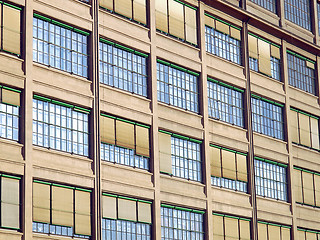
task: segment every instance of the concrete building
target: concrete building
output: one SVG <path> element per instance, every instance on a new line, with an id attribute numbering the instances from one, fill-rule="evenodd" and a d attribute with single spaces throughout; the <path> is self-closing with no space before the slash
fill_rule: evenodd
<path id="1" fill-rule="evenodd" d="M 59 240 L 63 239 L 140 240 L 229 240 L 233 239 L 276 240 L 320 240 L 320 184 L 319 109 L 320 33 L 320 4 L 315 0 L 152 0 L 49 0 L 5 0 L 0 2 L 1 36 L 0 69 L 1 100 L 0 117 L 0 240 Z"/>

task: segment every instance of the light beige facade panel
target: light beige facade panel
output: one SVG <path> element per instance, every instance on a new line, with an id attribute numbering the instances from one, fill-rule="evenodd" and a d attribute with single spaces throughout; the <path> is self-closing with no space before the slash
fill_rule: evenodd
<path id="1" fill-rule="evenodd" d="M 73 75 L 60 70 L 54 69 L 35 63 L 33 68 L 34 78 L 33 83 L 35 95 L 36 94 L 44 95 L 48 97 L 52 97 L 58 100 L 66 102 L 84 107 L 91 109 L 93 97 L 91 89 L 91 82 L 85 78 L 78 76 Z"/>
<path id="2" fill-rule="evenodd" d="M 180 177 L 169 176 L 165 174 L 161 174 L 160 183 L 160 191 L 172 194 L 176 194 L 182 196 L 190 197 L 200 199 L 205 199 L 204 189 L 204 185 L 198 182 L 191 181 L 186 179 L 178 178 Z"/>
<path id="3" fill-rule="evenodd" d="M 290 103 L 289 101 L 290 106 L 300 109 L 306 112 L 312 113 L 314 115 L 320 116 L 320 111 L 318 103 L 318 97 L 314 95 L 293 87 L 289 87 L 288 89 L 288 93 L 290 101 Z"/>
<path id="4" fill-rule="evenodd" d="M 0 161 L 9 162 L 20 164 L 24 162 L 24 161 L 23 157 L 21 153 L 23 145 L 16 142 L 5 139 L 0 139 Z M 0 165 L 0 170 L 1 168 L 1 163 Z"/>
<path id="5" fill-rule="evenodd" d="M 208 53 L 206 54 L 207 72 L 208 76 L 212 78 L 230 83 L 240 88 L 244 89 L 246 86 L 246 82 L 244 74 L 244 70 L 242 66 L 233 63 L 229 61 L 214 55 Z"/>
<path id="6" fill-rule="evenodd" d="M 288 225 L 292 225 L 292 221 L 291 204 L 283 201 L 278 201 L 274 199 L 266 198 L 258 196 L 257 197 L 257 215 L 259 220 L 261 220 L 271 222 L 275 222 L 281 224 Z"/>
<path id="7" fill-rule="evenodd" d="M 320 172 L 320 163 L 319 161 L 320 157 L 320 153 L 313 150 L 311 150 L 305 147 L 296 145 L 297 144 L 292 144 L 292 153 L 293 165 L 295 165 L 304 168 L 316 171 L 316 172 Z"/>
<path id="8" fill-rule="evenodd" d="M 313 42 L 314 38 L 314 36 L 311 31 L 307 31 L 309 30 L 303 28 L 298 25 L 293 23 L 288 20 L 285 20 L 285 24 L 282 27 L 283 29 L 288 31 L 289 33 L 299 37 L 307 41 L 312 42 Z"/>
<path id="9" fill-rule="evenodd" d="M 13 56 L 9 54 L 1 52 L 0 55 L 0 75 L 6 76 L 6 75 L 10 76 L 11 79 L 16 78 L 18 78 L 12 82 L 10 85 L 14 84 L 15 86 L 19 87 L 21 83 L 19 82 L 24 78 L 23 65 L 23 60 L 15 56 Z M 6 82 L 10 83 L 9 81 L 4 78 L 3 80 L 2 76 L 0 82 L 2 82 L 6 83 Z"/>
<path id="10" fill-rule="evenodd" d="M 14 174 L 19 175 L 24 175 L 25 166 L 23 162 L 16 162 L 0 159 L 0 170 L 1 172 L 5 172 Z"/>
<path id="11" fill-rule="evenodd" d="M 233 17 L 232 15 L 226 14 L 226 13 L 212 7 L 208 5 L 203 4 L 203 7 L 204 11 L 208 13 L 209 15 L 216 16 L 216 17 L 222 19 L 220 20 L 225 20 L 231 23 L 231 24 L 236 26 L 242 28 L 242 21 L 238 19 Z"/>
<path id="12" fill-rule="evenodd" d="M 244 152 L 248 152 L 247 130 L 218 120 L 210 119 L 209 120 L 209 134 L 210 138 L 209 139 L 210 143 L 211 143 L 224 146 L 228 148 L 235 149 Z"/>
<path id="13" fill-rule="evenodd" d="M 119 43 L 136 49 L 144 52 L 149 53 L 150 51 L 150 41 L 148 33 L 149 29 L 141 25 L 132 22 L 124 18 L 108 12 L 104 10 L 100 9 L 99 12 L 99 33 L 101 37 L 105 37 L 110 39 L 112 41 L 120 42 Z"/>
<path id="14" fill-rule="evenodd" d="M 108 86 L 101 84 L 100 87 L 100 109 L 102 113 L 108 113 L 117 116 L 125 118 L 142 123 L 146 124 L 151 125 L 151 115 L 150 104 L 151 104 L 150 100 L 144 97 L 140 96 L 118 89 Z"/>
<path id="15" fill-rule="evenodd" d="M 276 36 L 273 35 L 261 30 L 261 29 L 254 27 L 256 26 L 248 25 L 248 31 L 256 35 L 258 35 L 267 40 L 279 45 L 281 45 L 281 39 L 276 37 Z M 258 5 L 255 6 L 259 7 Z M 268 11 L 268 12 L 272 13 L 269 11 Z"/>
<path id="16" fill-rule="evenodd" d="M 33 2 L 33 6 L 34 12 L 45 15 L 58 21 L 60 21 L 69 25 L 73 25 L 74 27 L 89 31 L 90 32 L 92 31 L 92 27 L 91 8 L 89 4 L 82 3 L 81 1 L 67 0 L 62 2 L 58 0 L 39 0 Z"/>
<path id="17" fill-rule="evenodd" d="M 25 84 L 25 78 L 22 76 L 16 76 L 11 73 L 5 72 L 0 70 L 0 84 L 4 84 L 5 85 L 15 87 L 13 88 L 23 89 Z"/>
<path id="18" fill-rule="evenodd" d="M 0 229 L 0 239 L 3 240 L 1 239 L 8 240 L 6 239 L 11 240 L 22 240 L 23 238 L 23 234 L 19 232 L 10 230 L 2 229 Z"/>
<path id="19" fill-rule="evenodd" d="M 320 221 L 319 216 L 320 212 L 319 209 L 308 206 L 304 206 L 299 204 L 296 204 L 296 209 L 295 209 L 297 221 L 297 226 L 304 228 L 311 229 L 320 229 Z"/>
<path id="20" fill-rule="evenodd" d="M 101 160 L 102 161 L 101 172 L 101 176 L 103 180 L 121 183 L 121 184 L 126 185 L 131 185 L 135 186 L 139 188 L 145 188 L 149 189 L 153 188 L 152 178 L 152 174 L 146 170 L 139 169 L 135 169 L 129 166 L 117 164 Z M 120 188 L 119 187 L 118 192 Z"/>
<path id="21" fill-rule="evenodd" d="M 278 102 L 283 103 L 285 102 L 285 93 L 283 88 L 284 84 L 281 82 L 268 77 L 261 74 L 257 72 L 251 71 L 250 70 L 251 91 L 258 94 L 258 95 L 265 96 Z"/>
<path id="22" fill-rule="evenodd" d="M 10 2 L 14 3 L 19 6 L 20 5 L 21 6 L 25 6 L 25 0 L 11 0 Z"/>
<path id="23" fill-rule="evenodd" d="M 237 192 L 229 189 L 212 186 L 211 189 L 211 200 L 213 205 L 213 209 L 211 209 L 215 212 L 222 212 L 226 214 L 238 215 L 239 216 L 252 218 L 252 206 L 250 202 L 250 195 L 242 192 Z"/>
<path id="24" fill-rule="evenodd" d="M 274 13 L 254 3 L 250 1 L 248 1 L 247 4 L 247 11 L 256 16 L 258 16 L 265 20 L 266 21 L 274 25 L 279 26 L 279 22 L 280 18 Z"/>
<path id="25" fill-rule="evenodd" d="M 265 158 L 283 163 L 285 164 L 288 163 L 287 143 L 281 140 L 270 137 L 262 134 L 256 133 L 254 133 L 254 144 L 255 142 L 254 148 L 254 152 L 256 156 L 264 157 Z"/>
<path id="26" fill-rule="evenodd" d="M 155 42 L 157 46 L 156 51 L 156 55 L 157 57 L 183 67 L 196 72 L 200 72 L 201 70 L 200 58 L 199 49 L 192 46 L 188 44 L 182 43 L 182 42 L 171 37 L 166 36 L 160 33 L 157 33 Z"/>
<path id="27" fill-rule="evenodd" d="M 174 106 L 168 105 L 164 103 L 159 103 L 158 106 L 158 113 L 160 122 L 159 123 L 159 128 L 165 129 L 171 131 L 184 135 L 191 137 L 203 139 L 201 135 L 203 128 L 201 121 L 202 117 L 199 115 L 195 113 L 185 110 L 179 108 Z M 198 131 L 198 134 L 194 135 L 192 135 L 192 133 L 185 132 L 179 127 L 173 126 L 173 124 L 177 125 L 181 125 L 188 126 L 194 128 L 193 132 L 194 131 Z"/>

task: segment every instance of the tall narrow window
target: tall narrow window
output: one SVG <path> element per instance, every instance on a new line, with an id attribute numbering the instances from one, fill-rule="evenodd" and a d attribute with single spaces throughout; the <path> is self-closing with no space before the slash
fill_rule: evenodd
<path id="1" fill-rule="evenodd" d="M 161 239 L 164 240 L 178 239 L 191 240 L 200 240 L 204 239 L 204 232 L 203 225 L 204 211 L 202 211 L 191 209 L 162 204 L 161 207 Z"/>
<path id="2" fill-rule="evenodd" d="M 21 91 L 15 89 L 0 85 L 0 94 L 1 98 L 0 105 L 0 137 L 16 141 L 20 140 L 19 139 L 19 128 L 20 106 L 20 95 Z"/>
<path id="3" fill-rule="evenodd" d="M 205 27 L 206 51 L 235 63 L 241 64 L 241 28 L 232 25 L 224 21 L 205 13 Z"/>
<path id="4" fill-rule="evenodd" d="M 197 44 L 197 23 L 196 18 L 197 8 L 189 5 L 181 1 L 175 0 L 155 0 L 156 8 L 156 27 L 158 31 L 163 32 L 178 39 L 186 42 L 196 46 Z"/>
<path id="5" fill-rule="evenodd" d="M 149 168 L 150 151 L 149 146 L 149 130 L 150 126 L 148 126 L 116 117 L 104 114 L 101 114 L 101 127 L 100 131 L 101 137 L 101 159 L 107 161 L 111 162 L 125 165 L 148 170 Z"/>
<path id="6" fill-rule="evenodd" d="M 318 230 L 312 230 L 303 228 L 299 228 L 298 226 L 298 239 L 301 240 L 315 240 L 320 239 L 320 231 Z"/>
<path id="7" fill-rule="evenodd" d="M 277 13 L 277 0 L 249 0 L 260 6 L 274 13 Z"/>
<path id="8" fill-rule="evenodd" d="M 158 101 L 166 103 L 184 109 L 194 112 L 198 113 L 199 111 L 198 96 L 199 92 L 198 87 L 198 78 L 199 74 L 178 66 L 158 59 L 157 68 L 157 78 L 158 82 L 157 86 L 158 92 Z"/>
<path id="9" fill-rule="evenodd" d="M 267 197 L 279 200 L 287 201 L 287 165 L 275 162 L 258 157 L 255 157 L 254 164 L 255 162 L 255 174 L 256 194 L 260 196 Z"/>
<path id="10" fill-rule="evenodd" d="M 247 174 L 247 154 L 229 149 L 213 145 L 210 145 L 210 154 L 209 154 L 211 169 L 211 184 L 215 186 L 231 189 L 244 192 L 247 192 L 247 181 L 248 183 Z"/>
<path id="11" fill-rule="evenodd" d="M 251 240 L 250 223 L 251 219 L 241 218 L 237 217 L 223 214 L 213 213 L 213 239 L 224 239 L 245 240 Z"/>
<path id="12" fill-rule="evenodd" d="M 278 224 L 260 221 L 258 221 L 258 239 L 271 240 L 291 240 L 291 227 Z"/>
<path id="13" fill-rule="evenodd" d="M 314 61 L 304 57 L 291 51 L 287 50 L 288 64 L 288 73 L 289 83 L 290 85 L 300 89 L 307 92 L 315 95 L 315 86 L 316 82 L 315 77 L 315 63 Z"/>
<path id="14" fill-rule="evenodd" d="M 34 95 L 33 104 L 33 144 L 44 147 L 64 151 L 81 155 L 88 156 L 89 140 L 88 117 L 90 110 L 85 109 L 61 102 L 40 96 Z"/>
<path id="15" fill-rule="evenodd" d="M 290 21 L 300 26 L 301 27 L 311 31 L 311 16 L 310 1 L 308 0 L 285 0 L 284 3 L 285 18 Z"/>
<path id="16" fill-rule="evenodd" d="M 110 12 L 116 14 L 133 21 L 145 26 L 147 25 L 146 0 L 100 0 L 99 5 L 101 8 L 105 9 Z"/>
<path id="17" fill-rule="evenodd" d="M 20 228 L 20 177 L 13 176 L 4 174 L 0 174 L 0 229 L 2 228 L 6 229 L 19 230 Z"/>
<path id="18" fill-rule="evenodd" d="M 223 121 L 240 127 L 244 127 L 243 118 L 243 94 L 244 90 L 229 85 L 210 78 L 208 78 L 208 103 L 209 117 Z"/>
<path id="19" fill-rule="evenodd" d="M 279 139 L 284 140 L 283 119 L 283 112 L 282 114 L 283 105 L 258 96 L 252 94 L 251 100 L 252 108 L 252 113 L 253 131 L 260 133 Z"/>
<path id="20" fill-rule="evenodd" d="M 302 111 L 298 110 L 294 108 L 291 108 L 290 115 L 291 132 L 292 142 L 293 142 L 297 144 L 305 146 L 319 151 L 320 150 L 319 143 L 319 118 L 315 116 Z"/>
<path id="21" fill-rule="evenodd" d="M 100 72 L 99 77 L 101 83 L 143 96 L 147 97 L 147 59 L 148 55 L 139 52 L 115 43 L 102 39 L 100 39 L 99 48 L 100 66 L 99 70 Z"/>
<path id="22" fill-rule="evenodd" d="M 1 1 L 0 6 L 0 22 L 1 26 L 0 33 L 1 38 L 0 39 L 0 46 L 3 51 L 19 56 L 21 55 L 21 48 L 20 50 L 21 42 L 21 11 L 22 9 L 11 4 L 4 2 Z"/>
<path id="23" fill-rule="evenodd" d="M 102 200 L 102 240 L 137 240 L 135 239 L 151 240 L 151 234 L 152 220 L 151 207 L 152 203 L 149 201 L 142 200 L 129 197 L 119 196 L 116 195 L 103 193 Z"/>
<path id="24" fill-rule="evenodd" d="M 249 33 L 248 37 L 249 57 L 249 63 L 250 69 L 259 72 L 272 78 L 280 81 L 280 53 L 280 46 L 270 42 L 262 38 Z"/>
<path id="25" fill-rule="evenodd" d="M 37 14 L 34 14 L 33 25 L 33 60 L 36 62 L 62 70 L 74 74 L 84 77 L 88 77 L 88 55 L 87 51 L 88 33 L 78 29 Z"/>
<path id="26" fill-rule="evenodd" d="M 304 205 L 320 207 L 320 173 L 304 169 L 298 167 L 294 167 L 294 173 L 293 171 L 294 177 L 294 182 L 295 200 L 296 202 Z"/>
<path id="27" fill-rule="evenodd" d="M 198 140 L 176 134 L 174 134 L 160 130 L 158 134 L 159 138 L 159 144 L 160 166 L 160 171 L 167 174 L 191 180 L 201 182 L 201 160 L 200 147 L 202 142 Z"/>
<path id="28" fill-rule="evenodd" d="M 70 237 L 85 238 L 89 239 L 91 235 L 91 190 L 90 190 L 57 184 L 34 180 L 33 185 L 33 232 L 65 236 Z"/>

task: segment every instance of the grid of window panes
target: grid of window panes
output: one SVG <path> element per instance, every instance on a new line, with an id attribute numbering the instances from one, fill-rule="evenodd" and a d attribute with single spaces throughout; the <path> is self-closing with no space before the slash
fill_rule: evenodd
<path id="1" fill-rule="evenodd" d="M 310 1 L 308 0 L 285 0 L 285 18 L 290 21 L 310 31 L 311 31 L 311 15 L 310 10 L 311 12 L 310 5 Z"/>
<path id="2" fill-rule="evenodd" d="M 74 234 L 74 228 L 72 227 L 62 226 L 54 225 L 46 223 L 33 222 L 33 232 L 48 234 L 64 236 L 69 237 L 82 238 L 86 239 L 90 239 L 90 237 L 89 236 L 81 235 Z"/>
<path id="3" fill-rule="evenodd" d="M 76 111 L 72 108 L 63 106 L 49 102 L 33 99 L 33 144 L 36 145 L 53 149 L 64 151 L 81 155 L 88 156 L 88 114 Z"/>
<path id="4" fill-rule="evenodd" d="M 99 78 L 101 83 L 143 96 L 147 97 L 147 58 L 125 50 L 121 49 L 109 44 L 100 42 L 99 44 L 100 58 Z"/>
<path id="5" fill-rule="evenodd" d="M 187 140 L 171 136 L 171 147 L 172 169 L 172 174 L 175 176 L 191 180 L 201 182 L 201 163 L 200 148 L 200 144 Z"/>
<path id="6" fill-rule="evenodd" d="M 157 77 L 158 85 L 157 83 L 158 95 L 158 101 L 162 102 L 182 108 L 194 112 L 199 113 L 198 98 L 198 78 L 194 75 L 163 64 L 161 63 L 157 63 Z"/>
<path id="7" fill-rule="evenodd" d="M 190 211 L 181 210 L 173 208 L 169 208 L 161 206 L 161 240 L 173 240 L 177 239 L 190 240 L 204 240 L 203 219 L 203 214 Z"/>
<path id="8" fill-rule="evenodd" d="M 211 184 L 215 186 L 221 187 L 234 190 L 243 192 L 247 192 L 247 182 L 238 181 L 230 179 L 224 178 L 219 177 L 211 176 Z"/>
<path id="9" fill-rule="evenodd" d="M 271 76 L 272 78 L 280 81 L 280 59 L 274 58 L 276 57 L 271 56 L 270 58 L 271 70 Z M 259 70 L 259 68 L 258 59 L 257 59 L 250 57 L 249 58 L 249 66 L 251 70 L 258 72 Z"/>
<path id="10" fill-rule="evenodd" d="M 287 186 L 286 167 L 278 166 L 278 165 L 255 159 L 255 177 L 256 193 L 257 195 L 271 198 L 279 200 L 287 201 Z"/>
<path id="11" fill-rule="evenodd" d="M 315 95 L 315 70 L 306 66 L 306 60 L 300 58 L 290 53 L 287 53 L 288 59 L 288 72 L 289 84 L 300 89 Z"/>
<path id="12" fill-rule="evenodd" d="M 283 120 L 282 107 L 276 105 L 266 101 L 253 97 L 251 98 L 252 110 L 252 115 L 253 131 L 260 133 L 283 140 L 284 139 Z"/>
<path id="13" fill-rule="evenodd" d="M 241 41 L 237 39 L 231 37 L 230 35 L 220 32 L 215 29 L 208 26 L 205 26 L 206 46 L 206 51 L 213 54 L 238 64 L 241 64 Z"/>
<path id="14" fill-rule="evenodd" d="M 212 81 L 208 81 L 208 99 L 209 117 L 221 120 L 238 126 L 243 127 L 243 106 L 242 93 L 239 91 L 221 85 Z"/>
<path id="15" fill-rule="evenodd" d="M 18 141 L 19 135 L 19 108 L 21 107 L 17 106 L 9 105 L 4 103 L 0 103 L 0 137 Z"/>
<path id="16" fill-rule="evenodd" d="M 33 61 L 46 65 L 71 73 L 85 77 L 88 77 L 88 73 L 87 36 L 69 29 L 62 27 L 35 17 L 33 19 Z"/>
<path id="17" fill-rule="evenodd" d="M 125 148 L 105 143 L 101 143 L 101 159 L 109 162 L 116 163 L 133 167 L 138 168 L 149 170 L 149 158 L 135 154 L 135 150 Z"/>
<path id="18" fill-rule="evenodd" d="M 151 225 L 149 224 L 142 223 L 122 220 L 106 219 L 102 219 L 102 240 L 150 240 L 151 238 Z"/>
<path id="19" fill-rule="evenodd" d="M 276 0 L 249 0 L 260 6 L 274 13 L 276 13 Z"/>

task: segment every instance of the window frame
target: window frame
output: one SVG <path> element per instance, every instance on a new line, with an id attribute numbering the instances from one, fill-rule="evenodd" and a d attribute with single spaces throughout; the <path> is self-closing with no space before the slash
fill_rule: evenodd
<path id="1" fill-rule="evenodd" d="M 293 1 L 285 0 L 284 3 L 284 16 L 286 20 L 291 22 L 298 26 L 303 28 L 309 31 L 312 31 L 312 21 L 311 8 L 310 1 L 306 0 L 304 4 L 303 4 L 305 7 L 302 11 L 302 3 L 301 0 L 296 0 L 294 3 Z M 309 18 L 304 19 L 300 17 L 302 16 L 302 15 Z M 290 12 L 289 8 L 290 9 L 292 10 Z M 310 9 L 306 9 L 306 8 L 309 8 Z M 304 21 L 300 20 L 303 19 Z"/>

